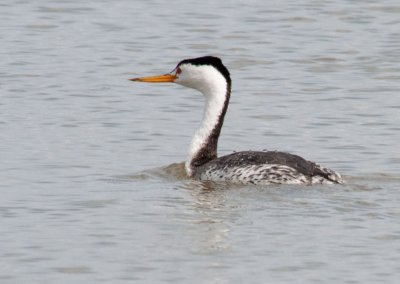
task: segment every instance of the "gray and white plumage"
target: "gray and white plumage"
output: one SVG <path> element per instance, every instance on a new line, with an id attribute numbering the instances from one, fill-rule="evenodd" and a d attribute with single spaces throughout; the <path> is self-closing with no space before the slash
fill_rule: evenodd
<path id="1" fill-rule="evenodd" d="M 288 153 L 275 151 L 243 151 L 220 157 L 217 156 L 217 149 L 218 141 L 231 94 L 231 80 L 229 72 L 219 58 L 210 56 L 182 60 L 171 73 L 159 76 L 136 78 L 130 80 L 145 82 L 173 82 L 199 91 L 204 95 L 205 101 L 204 114 L 201 124 L 193 136 L 185 166 L 187 174 L 194 179 L 246 184 L 335 184 L 344 182 L 339 173 L 306 160 L 299 156 Z"/>
<path id="2" fill-rule="evenodd" d="M 343 182 L 341 176 L 335 172 L 312 162 L 306 160 L 299 156 L 283 152 L 273 151 L 244 151 L 230 154 L 210 161 L 199 167 L 193 176 L 197 179 L 247 184 L 256 184 L 260 185 L 273 184 L 331 184 Z"/>

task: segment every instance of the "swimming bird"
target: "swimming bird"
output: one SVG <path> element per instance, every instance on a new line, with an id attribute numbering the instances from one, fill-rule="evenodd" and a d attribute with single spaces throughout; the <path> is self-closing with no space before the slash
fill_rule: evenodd
<path id="1" fill-rule="evenodd" d="M 231 79 L 229 71 L 218 57 L 206 56 L 180 61 L 172 72 L 162 75 L 129 79 L 134 82 L 163 83 L 171 82 L 200 91 L 205 97 L 205 107 L 202 122 L 192 138 L 187 159 L 185 163 L 185 169 L 189 177 L 198 180 L 206 180 L 231 183 L 264 185 L 271 184 L 339 184 L 344 182 L 340 174 L 313 162 L 308 161 L 297 155 L 276 151 L 247 151 L 237 152 L 221 157 L 217 157 L 217 149 L 218 141 L 231 95 Z"/>

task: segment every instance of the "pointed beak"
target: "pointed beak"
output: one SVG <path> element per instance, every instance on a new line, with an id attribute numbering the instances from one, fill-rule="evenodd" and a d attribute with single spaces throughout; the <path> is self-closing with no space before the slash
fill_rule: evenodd
<path id="1" fill-rule="evenodd" d="M 147 77 L 143 77 L 128 79 L 131 81 L 143 82 L 152 83 L 162 83 L 173 82 L 176 80 L 177 76 L 170 74 L 163 74 L 165 75 L 151 76 Z"/>

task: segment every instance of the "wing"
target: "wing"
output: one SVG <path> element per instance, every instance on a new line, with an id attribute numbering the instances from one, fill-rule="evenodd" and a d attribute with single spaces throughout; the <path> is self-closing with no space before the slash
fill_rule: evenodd
<path id="1" fill-rule="evenodd" d="M 292 168 L 302 174 L 309 176 L 313 173 L 316 167 L 315 163 L 308 161 L 299 156 L 292 154 L 283 152 L 273 151 L 244 151 L 240 152 L 236 152 L 216 159 L 210 162 L 217 163 L 220 167 L 227 165 L 230 167 L 239 167 L 253 165 L 261 165 L 270 164 L 286 166 Z"/>

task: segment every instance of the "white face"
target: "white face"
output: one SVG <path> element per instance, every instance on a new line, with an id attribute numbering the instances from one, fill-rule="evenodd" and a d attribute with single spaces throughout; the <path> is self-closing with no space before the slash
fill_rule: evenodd
<path id="1" fill-rule="evenodd" d="M 174 70 L 175 74 L 177 77 L 174 82 L 183 86 L 196 89 L 204 94 L 208 94 L 217 88 L 222 88 L 226 91 L 226 80 L 223 76 L 217 69 L 210 65 L 198 65 L 200 66 L 189 64 L 182 64 Z"/>

